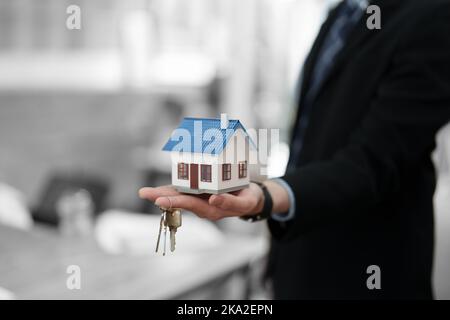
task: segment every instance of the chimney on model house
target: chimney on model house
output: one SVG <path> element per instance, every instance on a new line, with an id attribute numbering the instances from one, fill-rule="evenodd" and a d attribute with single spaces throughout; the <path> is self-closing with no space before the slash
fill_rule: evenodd
<path id="1" fill-rule="evenodd" d="M 221 129 L 227 129 L 229 125 L 228 115 L 225 113 L 221 113 L 220 124 Z"/>

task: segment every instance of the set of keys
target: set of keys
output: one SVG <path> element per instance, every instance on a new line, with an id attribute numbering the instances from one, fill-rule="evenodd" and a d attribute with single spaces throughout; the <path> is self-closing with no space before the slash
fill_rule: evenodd
<path id="1" fill-rule="evenodd" d="M 164 228 L 163 252 L 164 256 L 166 253 L 167 234 L 167 230 L 169 229 L 170 237 L 170 249 L 172 253 L 175 249 L 176 242 L 175 237 L 177 230 L 182 224 L 181 217 L 181 213 L 180 209 L 172 209 L 160 208 L 162 212 L 160 222 L 159 230 L 156 247 L 156 252 L 158 252 L 160 243 L 161 235 Z"/>

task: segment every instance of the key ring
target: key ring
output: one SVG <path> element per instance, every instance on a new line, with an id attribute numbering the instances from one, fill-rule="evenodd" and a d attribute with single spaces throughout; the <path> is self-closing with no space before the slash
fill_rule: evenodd
<path id="1" fill-rule="evenodd" d="M 170 210 L 172 209 L 172 202 L 169 196 L 166 196 L 166 197 L 168 200 L 170 204 L 169 208 L 167 209 Z"/>

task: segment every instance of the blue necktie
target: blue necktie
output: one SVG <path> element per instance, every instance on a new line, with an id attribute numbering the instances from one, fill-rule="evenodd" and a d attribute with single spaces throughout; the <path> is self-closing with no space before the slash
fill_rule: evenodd
<path id="1" fill-rule="evenodd" d="M 323 82 L 326 78 L 333 64 L 334 59 L 344 46 L 349 33 L 363 15 L 363 1 L 345 0 L 338 12 L 336 18 L 324 40 L 313 70 L 308 91 L 306 93 L 303 104 L 303 108 L 294 137 L 291 148 L 291 154 L 289 163 L 289 167 L 294 167 L 297 163 L 303 144 L 305 132 L 308 125 L 311 108 L 318 91 Z"/>

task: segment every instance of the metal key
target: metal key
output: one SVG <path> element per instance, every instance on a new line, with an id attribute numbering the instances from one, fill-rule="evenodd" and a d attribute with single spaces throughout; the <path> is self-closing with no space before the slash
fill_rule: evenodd
<path id="1" fill-rule="evenodd" d="M 181 226 L 181 211 L 178 209 L 170 209 L 160 208 L 162 212 L 161 217 L 159 230 L 156 247 L 156 252 L 158 252 L 162 230 L 164 229 L 164 233 L 163 254 L 164 256 L 166 253 L 167 231 L 169 228 L 170 238 L 170 249 L 172 253 L 175 249 L 175 235 L 177 228 Z"/>
<path id="2" fill-rule="evenodd" d="M 157 240 L 156 248 L 155 252 L 157 253 L 159 248 L 160 241 L 162 229 L 163 229 L 163 225 L 165 224 L 164 219 L 165 221 L 165 213 L 164 210 L 161 214 L 160 224 L 159 229 Z"/>
<path id="3" fill-rule="evenodd" d="M 166 211 L 166 223 L 169 228 L 170 236 L 170 249 L 172 253 L 175 249 L 176 242 L 175 237 L 177 230 L 181 225 L 182 224 L 181 217 L 181 211 L 178 209 L 174 209 Z"/>

